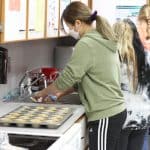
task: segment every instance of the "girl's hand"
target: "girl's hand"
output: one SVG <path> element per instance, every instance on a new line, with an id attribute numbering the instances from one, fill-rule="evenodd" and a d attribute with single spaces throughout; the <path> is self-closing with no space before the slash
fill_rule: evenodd
<path id="1" fill-rule="evenodd" d="M 36 92 L 32 97 L 30 97 L 32 101 L 41 103 L 44 102 L 44 103 L 48 102 L 52 102 L 52 101 L 49 96 L 42 91 L 38 91 L 40 92 Z"/>

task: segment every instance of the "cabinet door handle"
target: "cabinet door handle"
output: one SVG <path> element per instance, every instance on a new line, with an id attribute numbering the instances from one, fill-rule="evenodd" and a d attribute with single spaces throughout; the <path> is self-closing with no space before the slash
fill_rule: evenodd
<path id="1" fill-rule="evenodd" d="M 19 32 L 23 32 L 27 30 L 20 29 Z"/>
<path id="2" fill-rule="evenodd" d="M 35 29 L 29 29 L 29 31 L 35 31 Z"/>

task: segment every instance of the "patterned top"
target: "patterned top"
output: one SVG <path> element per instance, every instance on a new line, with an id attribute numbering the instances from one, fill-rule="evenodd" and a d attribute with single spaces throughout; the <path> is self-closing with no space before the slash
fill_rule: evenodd
<path id="1" fill-rule="evenodd" d="M 133 83 L 129 79 L 127 73 L 127 68 L 126 64 L 122 63 L 121 66 L 121 86 L 124 96 L 126 104 L 127 110 L 127 118 L 123 126 L 124 129 L 126 129 L 126 128 L 134 130 L 148 128 L 146 127 L 150 125 L 150 101 L 147 95 L 146 90 L 147 92 L 146 87 L 142 90 L 137 90 L 136 93 L 133 93 L 131 89 L 131 83 Z"/>

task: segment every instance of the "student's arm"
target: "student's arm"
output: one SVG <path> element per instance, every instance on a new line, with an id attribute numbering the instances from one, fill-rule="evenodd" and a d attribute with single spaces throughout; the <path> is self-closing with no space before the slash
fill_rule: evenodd
<path id="1" fill-rule="evenodd" d="M 54 101 L 54 99 L 51 99 L 50 96 L 47 95 L 55 96 L 57 98 L 55 99 L 60 99 L 62 97 L 66 95 L 68 95 L 74 92 L 75 90 L 73 87 L 69 88 L 68 89 L 63 91 L 64 90 L 59 90 L 55 85 L 53 82 L 52 84 L 51 84 L 46 88 L 38 92 L 34 95 L 34 98 L 38 101 L 41 97 L 41 100 L 39 101 L 44 102 L 45 100 L 45 99 L 49 101 Z"/>

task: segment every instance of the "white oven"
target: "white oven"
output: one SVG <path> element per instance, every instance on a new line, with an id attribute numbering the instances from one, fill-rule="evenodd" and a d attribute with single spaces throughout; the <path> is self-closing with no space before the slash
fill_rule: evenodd
<path id="1" fill-rule="evenodd" d="M 81 105 L 67 105 L 67 106 L 72 108 L 73 109 L 73 113 L 71 117 L 66 120 L 61 126 L 56 129 L 50 129 L 32 128 L 18 127 L 0 126 L 0 131 L 8 133 L 10 143 L 15 146 L 25 147 L 31 150 L 70 150 L 70 148 L 73 150 L 84 150 L 85 144 L 86 127 L 86 123 L 84 115 L 84 107 Z M 0 102 L 0 116 L 2 116 L 10 112 L 20 106 L 24 103 L 8 103 Z M 25 105 L 40 105 L 38 104 L 28 103 L 25 103 Z M 57 105 L 55 104 L 50 104 L 53 105 Z"/>

